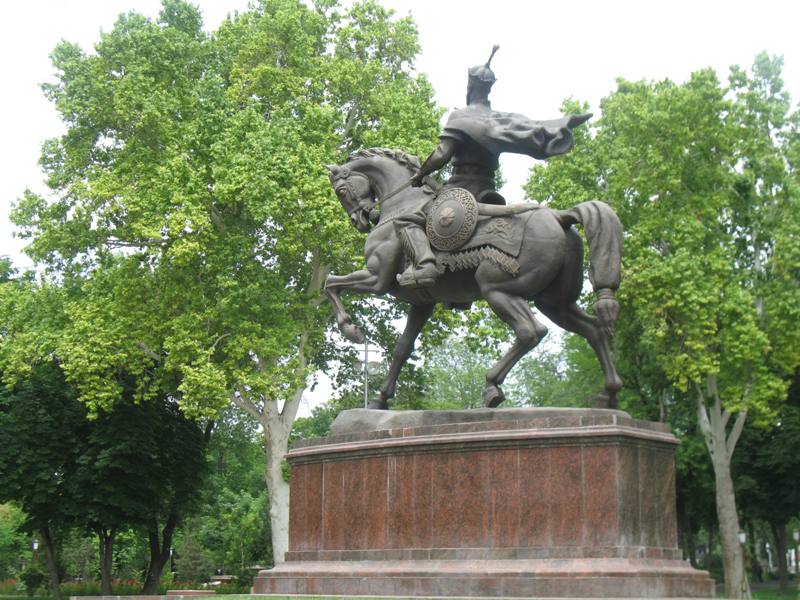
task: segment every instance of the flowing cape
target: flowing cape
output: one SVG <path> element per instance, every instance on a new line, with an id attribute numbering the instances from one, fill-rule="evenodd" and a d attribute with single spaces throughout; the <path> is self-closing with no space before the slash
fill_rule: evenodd
<path id="1" fill-rule="evenodd" d="M 591 114 L 571 115 L 555 120 L 541 121 L 533 120 L 521 114 L 468 107 L 453 111 L 445 126 L 441 137 L 451 137 L 459 140 L 466 136 L 493 154 L 498 155 L 504 152 L 524 154 L 540 160 L 565 153 L 571 149 L 573 141 L 571 129 L 587 121 Z"/>

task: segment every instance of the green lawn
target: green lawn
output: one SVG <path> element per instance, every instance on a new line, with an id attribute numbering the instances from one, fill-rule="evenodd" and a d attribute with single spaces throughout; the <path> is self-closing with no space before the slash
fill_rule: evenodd
<path id="1" fill-rule="evenodd" d="M 757 590 L 753 592 L 753 600 L 800 600 L 800 594 L 795 586 L 794 589 L 791 588 L 784 593 L 777 589 Z"/>

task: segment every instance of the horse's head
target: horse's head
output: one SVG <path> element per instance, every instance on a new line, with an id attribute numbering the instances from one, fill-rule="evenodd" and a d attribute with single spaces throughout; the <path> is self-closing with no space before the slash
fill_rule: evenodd
<path id="1" fill-rule="evenodd" d="M 364 174 L 345 166 L 327 165 L 330 180 L 335 192 L 343 207 L 350 217 L 351 224 L 363 233 L 368 233 L 373 225 L 369 214 L 375 203 L 375 195 L 369 178 Z"/>
<path id="2" fill-rule="evenodd" d="M 419 171 L 420 165 L 418 158 L 403 151 L 383 148 L 369 148 L 351 154 L 346 164 L 342 166 L 328 165 L 330 180 L 343 207 L 350 217 L 352 224 L 361 232 L 369 232 L 373 224 L 377 222 L 379 214 L 376 207 L 376 202 L 381 204 L 382 209 L 402 210 L 401 205 L 410 199 L 414 200 L 419 193 L 432 194 L 432 190 L 428 188 L 410 190 L 399 193 L 406 185 L 411 177 Z"/>

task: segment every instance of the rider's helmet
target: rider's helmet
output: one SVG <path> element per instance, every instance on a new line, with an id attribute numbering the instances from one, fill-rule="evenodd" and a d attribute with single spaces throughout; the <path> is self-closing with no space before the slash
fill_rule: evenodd
<path id="1" fill-rule="evenodd" d="M 490 56 L 485 64 L 471 67 L 468 72 L 467 105 L 478 99 L 488 100 L 488 96 L 494 83 L 496 82 L 496 77 L 490 67 L 491 60 L 498 49 L 500 45 L 494 45 Z"/>

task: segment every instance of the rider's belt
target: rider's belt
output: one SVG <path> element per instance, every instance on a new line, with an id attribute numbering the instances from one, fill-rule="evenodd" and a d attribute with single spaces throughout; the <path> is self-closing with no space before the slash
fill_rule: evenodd
<path id="1" fill-rule="evenodd" d="M 460 175 L 466 175 L 486 177 L 490 179 L 494 179 L 494 171 L 482 165 L 474 164 L 462 164 L 458 165 L 454 165 L 453 172 L 453 176 Z"/>

